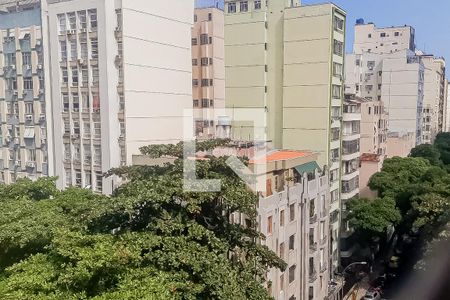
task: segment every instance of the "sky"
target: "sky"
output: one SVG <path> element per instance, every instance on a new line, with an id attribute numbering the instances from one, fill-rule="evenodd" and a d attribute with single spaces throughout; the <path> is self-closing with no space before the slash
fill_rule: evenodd
<path id="1" fill-rule="evenodd" d="M 393 26 L 410 25 L 414 27 L 416 31 L 416 42 L 417 48 L 427 53 L 446 58 L 449 65 L 447 67 L 447 74 L 450 75 L 450 0 L 430 0 L 426 1 L 422 0 L 333 0 L 334 3 L 347 11 L 347 52 L 351 52 L 353 43 L 354 32 L 353 28 L 357 18 L 363 18 L 366 22 L 371 22 L 375 23 L 377 27 L 386 27 Z M 223 6 L 223 0 L 197 0 L 197 5 L 212 5 L 216 2 Z M 302 0 L 302 4 L 313 4 L 326 2 L 324 0 Z"/>

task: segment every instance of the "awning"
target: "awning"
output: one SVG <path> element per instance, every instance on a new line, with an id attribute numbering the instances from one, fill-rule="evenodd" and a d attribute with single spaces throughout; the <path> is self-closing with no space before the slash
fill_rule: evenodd
<path id="1" fill-rule="evenodd" d="M 320 169 L 319 164 L 318 166 L 317 162 L 313 161 L 314 162 L 309 162 L 302 165 L 296 166 L 295 168 L 299 174 L 303 175 L 305 173 L 314 173 L 316 169 Z"/>
<path id="2" fill-rule="evenodd" d="M 24 138 L 28 138 L 28 139 L 36 137 L 35 136 L 35 132 L 34 127 L 26 127 L 25 130 L 24 134 Z"/>

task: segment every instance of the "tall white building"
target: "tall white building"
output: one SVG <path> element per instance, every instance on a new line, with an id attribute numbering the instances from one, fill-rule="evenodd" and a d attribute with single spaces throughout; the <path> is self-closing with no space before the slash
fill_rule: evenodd
<path id="1" fill-rule="evenodd" d="M 58 185 L 62 187 L 73 185 L 91 188 L 99 192 L 110 194 L 117 184 L 114 178 L 103 179 L 102 174 L 112 168 L 131 163 L 132 155 L 139 154 L 139 147 L 157 143 L 172 143 L 180 141 L 183 135 L 184 109 L 192 108 L 191 29 L 193 25 L 194 8 L 193 0 L 156 0 L 152 1 L 138 0 L 48 0 L 43 10 L 43 18 L 46 28 L 49 63 L 52 76 L 49 86 L 52 102 L 54 154 L 54 175 L 59 176 Z"/>
<path id="2" fill-rule="evenodd" d="M 49 100 L 45 95 L 45 86 L 43 44 L 43 38 L 40 13 L 40 5 L 38 0 L 20 1 L 0 0 L 0 7 L 0 183 L 12 183 L 23 176 L 33 179 L 49 175 L 48 158 L 51 153 L 48 142 L 47 134 L 49 111 L 45 102 Z"/>
<path id="3" fill-rule="evenodd" d="M 425 69 L 421 56 L 416 55 L 414 42 L 415 34 L 414 28 L 408 26 L 384 28 L 376 28 L 373 23 L 366 24 L 360 19 L 355 27 L 355 42 L 352 54 L 346 55 L 346 81 L 345 92 L 373 101 L 383 101 L 388 117 L 388 134 L 394 147 L 397 142 L 412 140 L 412 146 L 422 144 L 422 123 Z"/>

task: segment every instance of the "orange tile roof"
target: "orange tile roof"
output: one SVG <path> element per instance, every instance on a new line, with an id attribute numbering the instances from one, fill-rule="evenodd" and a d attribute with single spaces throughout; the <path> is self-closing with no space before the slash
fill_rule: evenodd
<path id="1" fill-rule="evenodd" d="M 293 159 L 312 155 L 313 153 L 308 151 L 288 150 L 275 150 L 277 151 L 269 152 L 265 157 L 253 159 L 250 160 L 250 163 L 262 163 L 278 161 Z"/>

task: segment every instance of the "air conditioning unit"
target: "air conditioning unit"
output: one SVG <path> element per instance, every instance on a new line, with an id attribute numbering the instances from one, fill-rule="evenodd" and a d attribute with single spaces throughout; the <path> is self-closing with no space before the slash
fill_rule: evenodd
<path id="1" fill-rule="evenodd" d="M 76 34 L 76 30 L 72 29 L 68 29 L 70 30 L 67 30 L 67 34 L 71 35 Z"/>
<path id="2" fill-rule="evenodd" d="M 36 163 L 33 161 L 28 161 L 26 164 L 27 167 L 30 168 L 35 168 L 36 167 Z"/>
<path id="3" fill-rule="evenodd" d="M 71 138 L 72 136 L 72 139 L 77 139 L 81 136 L 78 134 L 72 134 Z"/>
<path id="4" fill-rule="evenodd" d="M 15 139 L 14 137 L 13 143 L 17 145 L 20 144 L 20 139 L 16 137 Z"/>
<path id="5" fill-rule="evenodd" d="M 31 70 L 31 65 L 26 65 L 25 68 L 27 70 Z"/>
<path id="6" fill-rule="evenodd" d="M 40 123 L 41 122 L 43 122 L 47 119 L 46 118 L 44 114 L 41 114 L 39 118 Z"/>
<path id="7" fill-rule="evenodd" d="M 80 65 L 84 65 L 85 63 L 84 59 L 83 58 L 79 58 L 78 61 L 78 62 Z"/>
<path id="8" fill-rule="evenodd" d="M 8 144 L 11 142 L 11 137 L 10 136 L 6 136 L 5 139 L 5 143 Z"/>
<path id="9" fill-rule="evenodd" d="M 16 96 L 18 96 L 18 91 L 13 91 L 13 95 Z"/>
<path id="10" fill-rule="evenodd" d="M 16 70 L 16 66 L 15 65 L 11 65 L 10 67 L 12 70 Z"/>
<path id="11" fill-rule="evenodd" d="M 42 64 L 38 64 L 37 67 L 38 70 L 41 70 L 43 68 Z"/>
<path id="12" fill-rule="evenodd" d="M 87 29 L 86 28 L 82 28 L 81 27 L 80 32 L 85 33 L 87 32 Z"/>
<path id="13" fill-rule="evenodd" d="M 30 114 L 29 114 L 25 116 L 25 120 L 28 122 L 34 121 L 33 120 L 33 116 Z"/>
<path id="14" fill-rule="evenodd" d="M 44 94 L 44 89 L 39 89 L 39 93 L 40 95 Z"/>
<path id="15" fill-rule="evenodd" d="M 14 164 L 16 165 L 14 166 L 20 166 L 21 165 L 21 161 L 20 160 L 16 160 Z"/>

